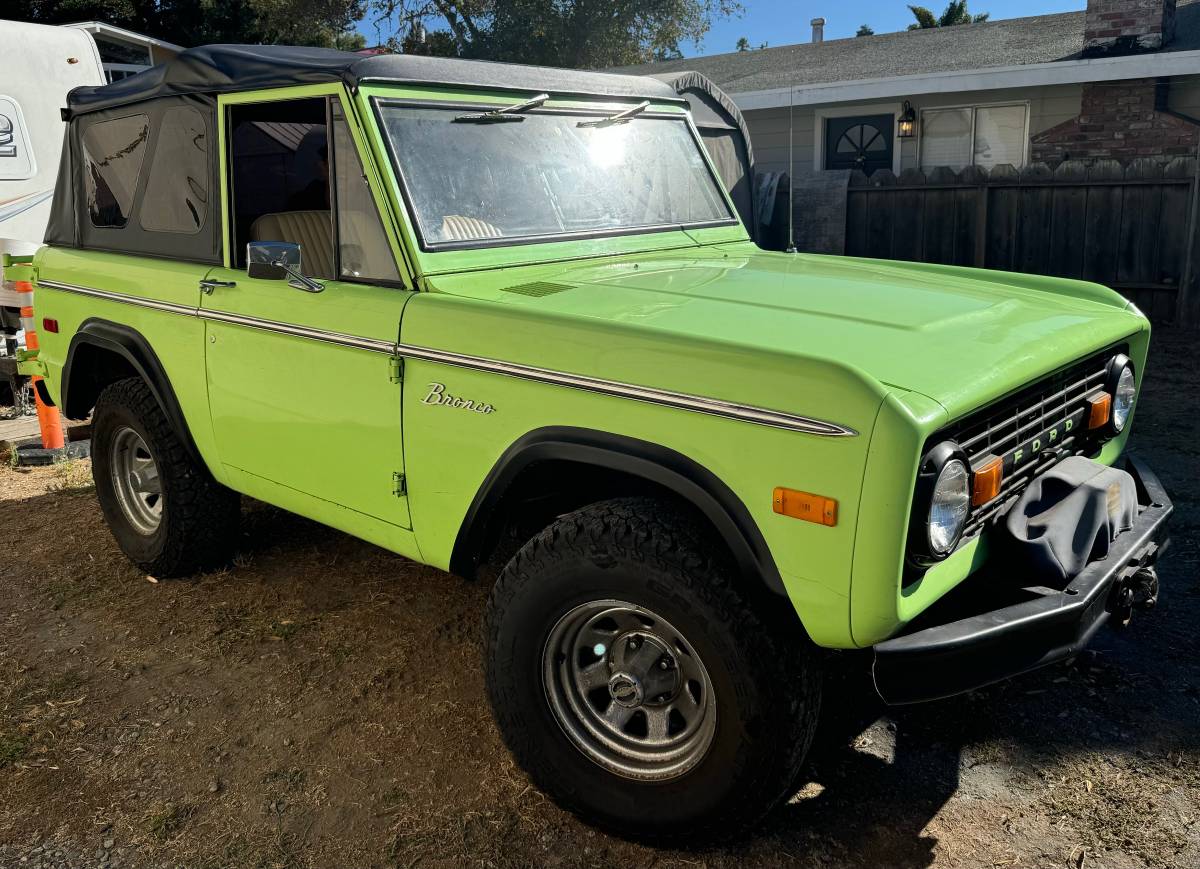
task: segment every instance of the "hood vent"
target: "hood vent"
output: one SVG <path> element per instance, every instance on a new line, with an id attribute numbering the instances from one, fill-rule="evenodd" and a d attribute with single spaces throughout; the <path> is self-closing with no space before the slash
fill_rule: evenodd
<path id="1" fill-rule="evenodd" d="M 574 288 L 572 285 L 540 281 L 536 281 L 502 288 L 502 292 L 509 292 L 538 298 L 551 295 Z"/>

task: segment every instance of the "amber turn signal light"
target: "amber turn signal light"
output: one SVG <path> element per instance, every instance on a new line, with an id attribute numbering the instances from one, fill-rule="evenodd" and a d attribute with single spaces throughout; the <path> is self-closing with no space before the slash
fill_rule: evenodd
<path id="1" fill-rule="evenodd" d="M 1110 418 L 1112 401 L 1111 395 L 1105 392 L 1096 394 L 1087 398 L 1088 408 L 1087 429 L 1092 430 L 1101 428 L 1107 424 Z"/>
<path id="2" fill-rule="evenodd" d="M 973 468 L 971 505 L 976 507 L 987 503 L 999 495 L 1003 476 L 1003 462 L 1001 458 L 993 455 L 984 457 L 978 465 Z"/>
<path id="3" fill-rule="evenodd" d="M 773 494 L 773 508 L 775 513 L 827 526 L 835 526 L 837 522 L 837 500 L 822 496 L 781 487 L 776 487 Z"/>

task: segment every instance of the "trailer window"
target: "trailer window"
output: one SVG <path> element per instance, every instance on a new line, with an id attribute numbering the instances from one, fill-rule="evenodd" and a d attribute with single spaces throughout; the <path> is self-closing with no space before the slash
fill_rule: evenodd
<path id="1" fill-rule="evenodd" d="M 127 224 L 134 199 L 149 132 L 148 115 L 140 114 L 94 123 L 82 135 L 86 200 L 86 205 L 92 224 L 97 227 L 121 228 Z"/>

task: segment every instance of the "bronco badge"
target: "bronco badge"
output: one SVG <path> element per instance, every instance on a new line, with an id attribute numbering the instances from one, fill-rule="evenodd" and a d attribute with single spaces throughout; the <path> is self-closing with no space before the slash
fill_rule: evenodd
<path id="1" fill-rule="evenodd" d="M 490 414 L 497 411 L 492 405 L 454 396 L 446 392 L 444 384 L 437 382 L 430 382 L 428 394 L 421 400 L 423 404 L 445 406 L 469 410 L 483 414 Z"/>

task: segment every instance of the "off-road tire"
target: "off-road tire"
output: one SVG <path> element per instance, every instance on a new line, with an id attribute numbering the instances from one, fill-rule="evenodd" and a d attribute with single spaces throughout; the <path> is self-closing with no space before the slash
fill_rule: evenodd
<path id="1" fill-rule="evenodd" d="M 562 517 L 524 545 L 500 575 L 490 597 L 486 621 L 486 665 L 489 700 L 504 741 L 538 788 L 584 820 L 625 836 L 659 843 L 683 845 L 732 836 L 752 826 L 788 795 L 799 774 L 816 727 L 820 700 L 820 669 L 815 650 L 797 619 L 781 619 L 739 580 L 723 554 L 709 545 L 699 524 L 668 503 L 650 498 L 622 498 L 594 504 Z M 716 704 L 716 731 L 704 758 L 681 776 L 665 781 L 641 781 L 614 774 L 589 757 L 568 738 L 550 706 L 542 668 L 547 639 L 559 619 L 582 603 L 600 599 L 622 599 L 658 613 L 677 628 L 699 655 L 710 676 Z M 777 609 L 790 610 L 787 600 L 776 599 Z"/>
<path id="2" fill-rule="evenodd" d="M 92 436 L 93 477 L 102 511 L 113 535 L 124 554 L 147 574 L 160 578 L 187 576 L 228 563 L 236 543 L 240 510 L 240 495 L 216 482 L 207 469 L 193 459 L 169 423 L 148 385 L 138 377 L 110 383 L 99 395 L 93 415 Z M 143 440 L 156 464 L 161 488 L 161 520 L 151 534 L 140 533 L 120 506 L 112 469 L 114 437 L 125 428 L 132 428 Z"/>

